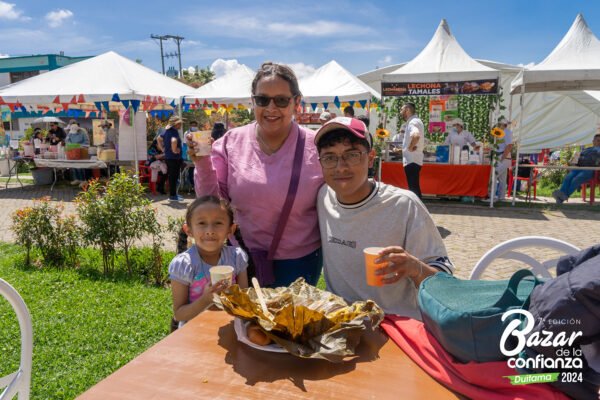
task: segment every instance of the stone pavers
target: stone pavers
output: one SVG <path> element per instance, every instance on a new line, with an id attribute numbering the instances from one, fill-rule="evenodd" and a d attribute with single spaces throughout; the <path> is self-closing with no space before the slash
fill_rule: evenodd
<path id="1" fill-rule="evenodd" d="M 551 210 L 542 210 L 535 208 L 504 206 L 492 209 L 488 207 L 469 204 L 463 204 L 452 201 L 445 202 L 437 201 L 431 202 L 426 200 L 426 204 L 443 236 L 448 253 L 457 268 L 456 275 L 466 279 L 477 261 L 486 251 L 503 241 L 521 236 L 533 235 L 548 236 L 561 239 L 582 248 L 600 243 L 600 212 L 598 207 L 575 207 L 567 205 Z M 51 194 L 48 186 L 25 185 L 23 189 L 11 182 L 9 189 L 4 189 L 4 183 L 0 184 L 0 241 L 12 242 L 13 238 L 10 229 L 11 220 L 10 216 L 15 210 L 32 204 L 34 198 L 51 196 L 52 200 L 62 203 L 67 213 L 75 212 L 73 200 L 77 193 L 77 189 L 67 186 L 57 186 Z M 181 203 L 170 203 L 165 196 L 150 196 L 158 210 L 159 222 L 166 224 L 169 216 L 176 217 L 183 216 L 186 206 L 193 199 L 193 195 L 184 195 L 185 201 Z M 513 261 L 501 261 L 494 264 L 482 277 L 492 279 L 500 279 L 508 277 L 514 270 L 519 268 L 519 264 Z M 553 258 L 557 254 L 547 250 L 531 248 L 526 252 L 542 260 Z M 169 249 L 174 249 L 174 241 L 169 238 L 164 241 Z M 570 202 L 581 204 L 580 200 Z"/>

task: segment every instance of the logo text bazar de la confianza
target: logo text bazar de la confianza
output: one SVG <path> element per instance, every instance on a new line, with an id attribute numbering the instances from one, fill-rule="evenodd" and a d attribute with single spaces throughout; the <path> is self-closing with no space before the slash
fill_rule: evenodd
<path id="1" fill-rule="evenodd" d="M 524 324 L 522 318 L 516 318 L 509 322 L 501 336 L 500 347 L 501 353 L 510 358 L 507 362 L 509 367 L 533 370 L 550 370 L 554 369 L 567 370 L 580 370 L 576 374 L 562 373 L 559 379 L 559 373 L 520 375 L 508 377 L 512 384 L 521 384 L 551 382 L 560 379 L 564 382 L 573 382 L 582 380 L 583 357 L 582 350 L 578 348 L 573 349 L 572 346 L 576 339 L 584 334 L 580 331 L 574 331 L 569 335 L 564 332 L 560 332 L 556 335 L 552 332 L 544 330 L 527 335 L 533 330 L 535 323 L 533 315 L 527 310 L 514 309 L 503 314 L 502 321 L 515 314 L 521 314 L 524 318 Z M 530 358 L 521 358 L 517 356 L 527 347 L 552 347 L 556 349 L 554 357 L 547 357 L 541 354 Z M 580 320 L 572 319 L 548 321 L 556 325 L 580 324 Z M 516 338 L 516 344 L 513 348 L 509 348 L 510 344 L 508 339 L 512 336 Z"/>

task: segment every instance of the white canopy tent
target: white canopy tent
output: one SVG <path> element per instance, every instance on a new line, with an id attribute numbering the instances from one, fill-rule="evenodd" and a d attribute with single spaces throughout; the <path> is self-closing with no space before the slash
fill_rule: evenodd
<path id="1" fill-rule="evenodd" d="M 578 14 L 570 29 L 553 51 L 540 63 L 529 69 L 523 71 L 511 84 L 511 94 L 520 93 L 521 86 L 525 85 L 525 92 L 532 92 L 576 90 L 600 90 L 600 42 L 588 26 L 582 15 Z"/>
<path id="2" fill-rule="evenodd" d="M 344 68 L 334 60 L 333 60 L 319 68 L 310 75 L 300 80 L 299 84 L 303 98 L 306 103 L 333 103 L 336 97 L 341 102 L 360 101 L 365 100 L 369 101 L 374 97 L 379 98 L 381 97 L 378 91 L 370 87 Z"/>
<path id="3" fill-rule="evenodd" d="M 553 147 L 569 144 L 582 144 L 589 143 L 593 134 L 600 125 L 600 107 L 597 102 L 600 98 L 600 65 L 600 42 L 585 22 L 582 14 L 578 14 L 570 29 L 553 51 L 539 64 L 527 70 L 523 70 L 511 84 L 511 94 L 520 93 L 523 106 L 519 117 L 518 132 L 517 169 L 519 152 L 526 152 L 528 148 Z M 579 104 L 582 111 L 575 123 L 559 127 L 548 127 L 543 118 L 532 117 L 525 93 L 534 92 L 559 92 L 548 95 L 554 97 L 547 102 L 542 112 L 546 115 L 554 111 L 562 115 L 568 115 L 571 110 L 564 104 L 567 100 Z M 513 205 L 515 201 L 516 192 L 513 196 Z M 559 98 L 561 93 L 564 98 Z"/>
<path id="4" fill-rule="evenodd" d="M 525 112 L 521 116 L 520 109 L 512 114 L 519 117 L 520 124 L 515 136 L 519 143 L 520 151 L 524 153 L 574 144 L 588 144 L 600 121 L 600 91 L 595 89 L 600 89 L 600 42 L 589 27 L 580 13 L 567 33 L 553 51 L 539 64 L 520 73 L 511 83 L 511 94 L 522 93 Z"/>
<path id="5" fill-rule="evenodd" d="M 188 104 L 197 100 L 202 104 L 205 100 L 209 103 L 214 102 L 220 104 L 241 104 L 245 106 L 250 107 L 252 103 L 251 87 L 255 72 L 245 65 L 241 65 L 239 68 L 200 87 L 190 94 L 185 96 L 185 100 Z"/>
<path id="6" fill-rule="evenodd" d="M 88 111 L 100 111 L 95 103 L 100 102 L 106 108 L 111 110 L 126 109 L 125 105 L 131 105 L 135 110 L 143 102 L 150 108 L 169 108 L 180 103 L 182 96 L 193 92 L 194 88 L 161 74 L 111 51 L 58 69 L 0 88 L 0 97 L 5 103 L 36 107 L 66 108 L 80 109 Z M 137 171 L 138 147 L 138 140 L 133 140 L 133 150 Z M 145 133 L 142 141 L 145 147 Z"/>
<path id="7" fill-rule="evenodd" d="M 161 96 L 167 104 L 173 101 L 178 105 L 181 97 L 195 91 L 192 87 L 158 73 L 140 64 L 126 58 L 114 52 L 110 51 L 103 54 L 0 88 L 0 95 L 6 103 L 14 103 L 18 102 L 27 105 L 38 105 L 58 103 L 69 103 L 74 96 L 83 95 L 86 103 L 111 101 L 115 93 L 122 100 L 137 100 L 144 101 L 147 96 L 156 97 Z M 59 101 L 55 102 L 55 97 L 59 95 Z"/>
<path id="8" fill-rule="evenodd" d="M 432 38 L 425 48 L 412 60 L 396 70 L 383 75 L 383 82 L 436 82 L 453 81 L 495 79 L 499 77 L 498 71 L 482 64 L 470 57 L 464 50 L 452 34 L 446 20 L 443 18 Z"/>

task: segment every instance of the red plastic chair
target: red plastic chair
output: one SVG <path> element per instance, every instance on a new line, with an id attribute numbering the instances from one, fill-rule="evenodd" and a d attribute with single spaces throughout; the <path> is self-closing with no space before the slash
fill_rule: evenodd
<path id="1" fill-rule="evenodd" d="M 596 186 L 600 187 L 600 171 L 594 171 L 594 175 L 592 179 L 589 181 L 581 185 L 581 191 L 582 199 L 585 203 L 586 201 L 586 194 L 587 188 L 589 185 L 590 189 L 590 205 L 593 205 L 595 201 L 595 196 Z"/>
<path id="2" fill-rule="evenodd" d="M 146 166 L 144 161 L 140 161 L 138 166 L 139 174 L 139 180 L 140 184 L 147 184 L 150 191 L 153 195 L 157 195 L 156 186 L 156 182 L 152 182 L 151 177 L 151 170 L 149 166 Z"/>
<path id="3" fill-rule="evenodd" d="M 528 183 L 527 192 L 528 199 L 530 196 L 531 187 L 533 186 L 533 199 L 537 201 L 537 182 L 539 171 L 537 168 L 530 168 L 533 170 L 530 175 L 530 177 L 518 177 L 514 178 L 513 171 L 516 164 L 516 160 L 512 160 L 512 168 L 509 169 L 508 184 L 508 197 L 512 197 L 512 190 L 514 183 L 514 179 L 518 181 L 524 181 Z"/>

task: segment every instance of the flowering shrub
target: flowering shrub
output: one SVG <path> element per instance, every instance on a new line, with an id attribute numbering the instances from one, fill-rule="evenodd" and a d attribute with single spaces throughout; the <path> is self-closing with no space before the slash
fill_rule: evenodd
<path id="1" fill-rule="evenodd" d="M 113 270 L 115 265 L 115 252 L 118 247 L 123 251 L 127 270 L 130 276 L 132 275 L 132 265 L 130 259 L 130 251 L 135 241 L 140 239 L 146 234 L 151 234 L 155 237 L 160 237 L 161 228 L 156 217 L 156 210 L 151 207 L 151 202 L 144 196 L 144 189 L 139 183 L 136 178 L 123 173 L 114 175 L 106 186 L 96 180 L 91 181 L 87 190 L 79 194 L 76 200 L 79 216 L 84 225 L 83 236 L 91 244 L 100 247 L 103 257 L 103 264 L 105 274 Z"/>
<path id="2" fill-rule="evenodd" d="M 35 201 L 33 206 L 20 209 L 13 213 L 11 229 L 15 235 L 18 242 L 26 248 L 26 265 L 31 264 L 31 251 L 34 247 L 39 250 L 46 265 L 61 267 L 68 265 L 75 265 L 81 234 L 80 230 L 73 216 L 63 217 L 63 206 L 51 206 L 50 197 L 44 197 Z"/>

